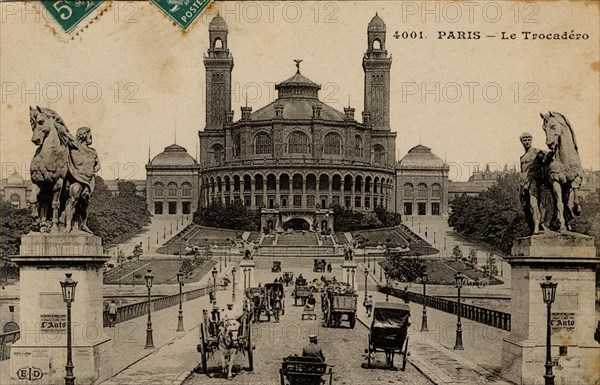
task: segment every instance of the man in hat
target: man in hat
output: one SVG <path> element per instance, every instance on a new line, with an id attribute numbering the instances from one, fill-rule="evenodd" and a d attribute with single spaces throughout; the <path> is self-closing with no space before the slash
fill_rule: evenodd
<path id="1" fill-rule="evenodd" d="M 309 344 L 303 348 L 302 357 L 315 357 L 320 358 L 325 363 L 325 358 L 321 348 L 318 344 L 318 338 L 316 334 L 310 334 L 309 337 Z"/>
<path id="2" fill-rule="evenodd" d="M 233 320 L 237 319 L 237 318 L 234 313 L 233 308 L 233 303 L 228 303 L 227 305 L 227 309 L 223 310 L 222 315 L 221 317 L 224 322 L 226 322 L 229 320 Z"/>
<path id="3" fill-rule="evenodd" d="M 369 295 L 367 299 L 365 299 L 364 304 L 368 318 L 369 317 L 371 316 L 373 304 L 372 295 Z"/>

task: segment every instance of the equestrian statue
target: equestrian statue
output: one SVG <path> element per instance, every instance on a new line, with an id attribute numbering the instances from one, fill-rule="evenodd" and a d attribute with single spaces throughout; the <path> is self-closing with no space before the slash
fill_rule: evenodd
<path id="1" fill-rule="evenodd" d="M 53 109 L 37 107 L 30 109 L 30 123 L 33 131 L 31 141 L 38 147 L 32 160 L 30 170 L 33 184 L 32 199 L 33 216 L 40 232 L 56 233 L 60 232 L 69 233 L 76 230 L 92 233 L 87 226 L 87 212 L 90 197 L 94 191 L 95 183 L 95 177 L 100 167 L 97 151 L 90 147 L 92 140 L 91 130 L 87 127 L 82 127 L 77 130 L 76 137 L 72 136 L 64 122 Z"/>
<path id="2" fill-rule="evenodd" d="M 542 233 L 548 229 L 564 232 L 572 230 L 569 222 L 581 213 L 581 207 L 579 202 L 578 191 L 581 186 L 583 173 L 574 131 L 566 117 L 558 112 L 550 112 L 546 114 L 540 114 L 543 120 L 543 129 L 546 135 L 546 144 L 549 152 L 532 147 L 532 135 L 528 133 L 523 133 L 520 138 L 525 152 L 520 158 L 521 168 L 521 200 L 531 235 Z M 552 210 L 546 209 L 552 206 Z"/>

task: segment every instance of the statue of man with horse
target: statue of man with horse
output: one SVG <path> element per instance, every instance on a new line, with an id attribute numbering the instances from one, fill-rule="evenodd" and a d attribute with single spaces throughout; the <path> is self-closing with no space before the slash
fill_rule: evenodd
<path id="1" fill-rule="evenodd" d="M 91 129 L 84 127 L 79 128 L 74 139 L 61 117 L 52 109 L 38 107 L 30 109 L 30 122 L 32 129 L 32 142 L 38 147 L 31 162 L 31 179 L 34 185 L 34 190 L 32 196 L 33 216 L 39 226 L 40 232 L 61 232 L 70 233 L 73 229 L 91 233 L 87 225 L 87 210 L 95 185 L 95 177 L 100 167 L 97 152 L 91 147 L 92 141 Z"/>
<path id="2" fill-rule="evenodd" d="M 567 118 L 558 112 L 550 112 L 546 114 L 540 114 L 543 120 L 543 129 L 546 135 L 547 152 L 531 147 L 532 138 L 531 134 L 525 133 L 521 135 L 520 140 L 526 152 L 521 157 L 521 199 L 529 226 L 531 235 L 543 233 L 548 228 L 562 232 L 571 231 L 569 222 L 581 213 L 578 191 L 581 186 L 583 173 L 574 131 Z M 549 212 L 545 209 L 550 205 L 554 208 Z"/>

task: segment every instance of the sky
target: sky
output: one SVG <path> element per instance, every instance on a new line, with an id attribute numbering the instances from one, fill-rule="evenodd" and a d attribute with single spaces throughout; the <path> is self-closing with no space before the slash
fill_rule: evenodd
<path id="1" fill-rule="evenodd" d="M 57 110 L 72 132 L 82 126 L 91 127 L 102 166 L 100 175 L 106 179 L 144 179 L 146 161 L 174 142 L 184 146 L 194 158 L 197 152 L 198 131 L 205 126 L 204 66 L 202 60 L 208 48 L 208 23 L 218 9 L 229 26 L 228 46 L 234 59 L 232 101 L 236 121 L 240 116 L 240 107 L 246 103 L 255 111 L 275 99 L 274 84 L 294 75 L 294 59 L 302 59 L 301 73 L 322 86 L 319 99 L 339 110 L 351 103 L 359 120 L 363 107 L 363 82 L 362 57 L 367 48 L 367 25 L 376 12 L 387 25 L 386 47 L 393 60 L 391 71 L 391 127 L 397 134 L 397 160 L 418 144 L 423 144 L 451 165 L 450 179 L 466 180 L 476 165 L 482 170 L 488 162 L 493 169 L 517 165 L 523 150 L 518 138 L 524 130 L 533 134 L 535 147 L 546 149 L 540 112 L 557 111 L 567 115 L 575 131 L 584 168 L 600 169 L 600 102 L 599 3 L 566 1 L 546 2 L 439 2 L 407 1 L 321 2 L 249 1 L 214 4 L 184 33 L 151 4 L 144 2 L 116 2 L 72 40 L 52 30 L 45 18 L 34 10 L 35 4 L 0 4 L 0 156 L 2 179 L 16 171 L 27 177 L 35 146 L 30 142 L 29 106 L 39 105 Z M 579 39 L 563 40 L 533 39 L 533 33 L 579 35 Z"/>

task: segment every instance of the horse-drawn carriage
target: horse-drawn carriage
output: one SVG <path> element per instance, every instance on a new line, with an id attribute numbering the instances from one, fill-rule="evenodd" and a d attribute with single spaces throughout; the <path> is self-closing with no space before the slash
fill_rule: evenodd
<path id="1" fill-rule="evenodd" d="M 314 272 L 325 272 L 327 264 L 325 260 L 326 259 L 314 259 L 313 273 Z"/>
<path id="2" fill-rule="evenodd" d="M 224 321 L 210 317 L 207 310 L 203 310 L 203 320 L 200 326 L 200 341 L 197 346 L 197 350 L 201 356 L 201 369 L 203 373 L 208 373 L 208 357 L 218 351 L 221 355 L 222 363 L 222 372 L 227 374 L 227 378 L 231 378 L 234 358 L 237 352 L 241 352 L 248 357 L 248 370 L 253 371 L 253 355 L 252 334 L 252 319 L 250 315 L 246 313 L 238 320 L 230 320 Z"/>
<path id="3" fill-rule="evenodd" d="M 371 362 L 373 358 L 373 354 L 377 352 L 385 352 L 386 358 L 386 367 L 393 368 L 394 355 L 397 353 L 403 355 L 403 360 L 401 369 L 404 371 L 406 366 L 406 359 L 408 352 L 408 338 L 407 334 L 409 325 L 410 310 L 409 305 L 402 303 L 376 302 L 373 311 L 373 319 L 369 335 L 367 354 L 367 367 L 371 368 Z"/>
<path id="4" fill-rule="evenodd" d="M 333 373 L 331 367 L 316 357 L 305 357 L 293 355 L 283 359 L 282 365 L 280 369 L 280 385 L 331 385 L 332 383 Z"/>
<path id="5" fill-rule="evenodd" d="M 279 311 L 282 316 L 285 312 L 285 291 L 282 283 L 268 283 L 263 287 L 251 287 L 246 289 L 245 292 L 246 297 L 252 302 L 252 310 L 254 322 L 259 322 L 261 314 L 265 314 L 269 323 L 272 316 L 276 316 L 274 311 Z M 280 301 L 280 308 L 278 309 L 273 306 L 275 298 L 278 293 Z"/>
<path id="6" fill-rule="evenodd" d="M 294 298 L 294 306 L 298 306 L 298 302 L 300 299 L 301 305 L 305 305 L 307 299 L 311 293 L 309 286 L 305 285 L 295 285 L 294 290 L 292 293 L 292 297 Z"/>
<path id="7" fill-rule="evenodd" d="M 327 285 L 325 292 L 321 295 L 322 307 L 326 326 L 331 327 L 340 327 L 344 316 L 345 316 L 350 328 L 354 328 L 356 321 L 357 295 L 352 287 L 346 283 L 332 282 Z"/>
<path id="8" fill-rule="evenodd" d="M 281 272 L 281 261 L 273 261 L 272 265 L 271 272 Z"/>
<path id="9" fill-rule="evenodd" d="M 282 280 L 285 285 L 285 286 L 289 286 L 293 281 L 294 274 L 292 273 L 294 272 L 284 272 L 282 278 Z M 280 281 L 281 283 L 281 280 Z"/>

